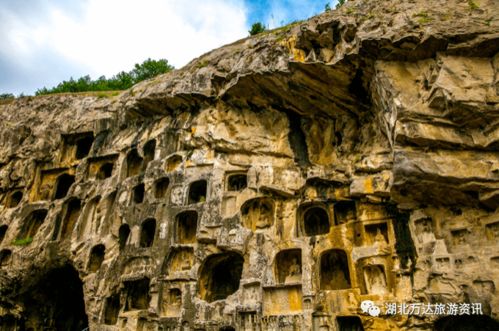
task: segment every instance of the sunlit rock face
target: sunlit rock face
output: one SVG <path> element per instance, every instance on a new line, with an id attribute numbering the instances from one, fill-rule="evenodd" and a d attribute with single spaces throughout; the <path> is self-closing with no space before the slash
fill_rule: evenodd
<path id="1" fill-rule="evenodd" d="M 200 57 L 181 69 L 139 84 L 117 96 L 59 95 L 23 98 L 0 104 L 0 330 L 179 330 L 254 330 L 497 330 L 499 262 L 499 30 L 497 1 L 350 1 L 339 10 L 230 44 Z M 386 314 L 386 303 L 445 304 L 480 304 L 484 315 Z M 362 311 L 360 304 L 367 299 L 382 309 L 378 317 Z"/>

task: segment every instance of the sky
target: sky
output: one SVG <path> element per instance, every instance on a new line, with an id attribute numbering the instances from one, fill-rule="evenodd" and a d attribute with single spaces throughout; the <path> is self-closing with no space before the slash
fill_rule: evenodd
<path id="1" fill-rule="evenodd" d="M 157 59 L 167 59 L 175 68 L 180 68 L 195 58 L 210 50 L 248 36 L 248 30 L 253 22 L 262 22 L 270 29 L 310 17 L 323 11 L 327 2 L 333 9 L 337 0 L 72 0 L 0 0 L 0 94 L 5 93 L 32 95 L 38 89 L 44 87 L 50 88 L 71 77 L 76 78 L 89 74 L 94 80 L 103 75 L 110 77 L 121 71 L 130 71 L 136 63 L 141 63 L 148 58 Z"/>

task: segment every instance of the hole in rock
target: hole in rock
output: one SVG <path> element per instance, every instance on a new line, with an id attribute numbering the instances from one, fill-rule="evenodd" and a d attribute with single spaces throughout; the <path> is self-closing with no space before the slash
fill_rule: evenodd
<path id="1" fill-rule="evenodd" d="M 192 183 L 191 184 L 189 190 L 189 204 L 192 204 L 206 201 L 207 189 L 207 184 L 206 180 L 199 180 Z"/>
<path id="2" fill-rule="evenodd" d="M 148 163 L 153 160 L 154 160 L 156 145 L 156 141 L 154 140 L 150 140 L 145 144 L 143 148 L 144 158 L 144 169 L 146 168 Z"/>
<path id="3" fill-rule="evenodd" d="M 278 283 L 282 284 L 289 283 L 297 283 L 301 282 L 301 249 L 290 249 L 279 252 L 276 256 L 275 264 L 276 270 L 276 274 Z"/>
<path id="4" fill-rule="evenodd" d="M 155 234 L 156 224 L 156 220 L 154 219 L 148 219 L 143 222 L 141 226 L 140 241 L 140 247 L 151 247 L 153 243 Z"/>
<path id="5" fill-rule="evenodd" d="M 177 242 L 183 244 L 193 243 L 196 241 L 197 221 L 198 217 L 197 212 L 193 211 L 186 211 L 178 214 L 176 218 L 177 218 Z"/>
<path id="6" fill-rule="evenodd" d="M 244 260 L 240 254 L 231 252 L 208 256 L 201 268 L 199 283 L 199 287 L 201 298 L 209 302 L 225 299 L 230 295 L 236 292 L 239 288 L 242 272 Z"/>
<path id="7" fill-rule="evenodd" d="M 182 162 L 182 156 L 178 155 L 174 155 L 170 157 L 169 157 L 166 162 L 166 170 L 169 172 L 176 170 L 181 164 Z"/>
<path id="8" fill-rule="evenodd" d="M 113 295 L 107 298 L 106 297 L 104 316 L 104 324 L 109 325 L 114 325 L 117 323 L 120 310 L 120 298 L 119 294 L 113 294 Z"/>
<path id="9" fill-rule="evenodd" d="M 245 174 L 233 174 L 228 177 L 228 188 L 227 186 L 228 191 L 240 191 L 247 187 L 247 175 Z"/>
<path id="10" fill-rule="evenodd" d="M 97 179 L 102 180 L 108 178 L 110 178 L 112 175 L 114 164 L 111 162 L 107 162 L 101 165 L 97 174 Z"/>
<path id="11" fill-rule="evenodd" d="M 8 227 L 7 225 L 3 225 L 1 226 L 0 227 L 0 244 L 1 244 L 5 237 Z"/>
<path id="12" fill-rule="evenodd" d="M 94 246 L 91 250 L 88 265 L 88 271 L 92 273 L 93 272 L 97 272 L 101 266 L 103 261 L 104 261 L 105 251 L 105 246 L 102 244 L 101 244 Z"/>
<path id="13" fill-rule="evenodd" d="M 147 309 L 149 306 L 150 297 L 149 292 L 149 286 L 150 282 L 149 278 L 144 278 L 137 280 L 124 282 L 125 299 L 125 311 L 134 310 L 140 310 Z"/>
<path id="14" fill-rule="evenodd" d="M 142 183 L 133 188 L 133 198 L 134 202 L 138 204 L 143 202 L 144 198 L 145 190 L 144 184 Z"/>
<path id="15" fill-rule="evenodd" d="M 155 189 L 154 190 L 156 199 L 160 199 L 165 197 L 169 186 L 169 182 L 170 182 L 168 177 L 157 179 L 154 185 Z"/>
<path id="16" fill-rule="evenodd" d="M 128 224 L 122 224 L 119 229 L 119 249 L 122 250 L 123 250 L 127 243 L 130 233 L 130 226 L 129 228 Z"/>
<path id="17" fill-rule="evenodd" d="M 89 135 L 84 137 L 77 140 L 76 145 L 76 149 L 75 158 L 78 160 L 85 158 L 90 152 L 94 139 L 93 135 Z"/>
<path id="18" fill-rule="evenodd" d="M 54 196 L 54 200 L 64 198 L 75 181 L 75 177 L 73 175 L 65 174 L 61 174 L 57 179 L 55 192 Z"/>
<path id="19" fill-rule="evenodd" d="M 141 172 L 142 169 L 143 159 L 138 153 L 136 149 L 134 147 L 128 154 L 126 160 L 126 166 L 127 166 L 126 170 L 127 177 L 129 177 L 137 175 Z"/>
<path id="20" fill-rule="evenodd" d="M 72 232 L 81 212 L 81 201 L 78 199 L 71 199 L 66 205 L 66 212 L 63 221 L 61 234 L 61 238 L 63 239 L 71 237 Z"/>
<path id="21" fill-rule="evenodd" d="M 350 276 L 347 257 L 345 251 L 337 249 L 333 249 L 325 252 L 321 255 L 320 266 L 320 286 L 321 290 L 337 290 L 350 288 Z"/>
<path id="22" fill-rule="evenodd" d="M 0 251 L 0 266 L 7 266 L 10 262 L 12 255 L 12 251 L 8 249 L 4 249 Z"/>
<path id="23" fill-rule="evenodd" d="M 336 223 L 336 225 L 342 224 L 347 222 L 351 220 L 355 220 L 356 216 L 356 209 L 355 202 L 353 201 L 341 201 L 334 204 L 334 211 Z"/>
<path id="24" fill-rule="evenodd" d="M 6 207 L 9 208 L 13 208 L 19 205 L 23 197 L 23 195 L 22 191 L 14 191 L 10 196 Z"/>
<path id="25" fill-rule="evenodd" d="M 337 320 L 338 328 L 339 331 L 364 331 L 363 325 L 359 317 L 355 316 L 338 316 L 336 320 Z"/>
<path id="26" fill-rule="evenodd" d="M 36 234 L 38 230 L 44 221 L 48 213 L 47 209 L 40 209 L 32 212 L 25 220 L 22 228 L 17 238 L 19 240 L 28 239 L 32 239 Z"/>
<path id="27" fill-rule="evenodd" d="M 329 233 L 330 227 L 329 216 L 327 212 L 324 208 L 318 207 L 309 207 L 303 215 L 303 225 L 304 231 L 306 236 L 311 236 Z"/>
<path id="28" fill-rule="evenodd" d="M 20 326 L 20 330 L 83 330 L 88 327 L 88 319 L 85 310 L 82 282 L 79 277 L 78 273 L 71 265 L 67 265 L 53 269 L 46 273 L 30 288 L 26 288 L 24 293 L 20 297 L 24 307 L 23 318 Z"/>

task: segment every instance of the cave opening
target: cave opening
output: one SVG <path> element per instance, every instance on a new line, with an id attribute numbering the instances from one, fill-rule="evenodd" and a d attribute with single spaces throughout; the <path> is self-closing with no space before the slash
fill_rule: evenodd
<path id="1" fill-rule="evenodd" d="M 55 192 L 54 196 L 54 200 L 65 198 L 69 191 L 69 190 L 75 181 L 75 177 L 73 175 L 65 174 L 61 174 L 57 179 Z"/>
<path id="2" fill-rule="evenodd" d="M 24 222 L 23 226 L 17 238 L 19 240 L 27 239 L 31 239 L 37 234 L 38 230 L 44 221 L 48 213 L 47 209 L 39 209 L 31 212 Z"/>
<path id="3" fill-rule="evenodd" d="M 247 186 L 247 175 L 245 174 L 233 174 L 228 177 L 227 191 L 240 191 L 246 188 Z"/>
<path id="4" fill-rule="evenodd" d="M 336 319 L 338 326 L 338 330 L 341 331 L 364 331 L 363 325 L 362 322 L 360 318 L 356 316 L 338 316 Z"/>
<path id="5" fill-rule="evenodd" d="M 194 243 L 196 240 L 197 223 L 198 217 L 197 212 L 193 211 L 185 211 L 178 214 L 176 218 L 177 218 L 177 228 L 176 226 L 177 234 L 177 242 L 181 244 L 187 244 Z"/>
<path id="6" fill-rule="evenodd" d="M 101 165 L 97 174 L 97 179 L 102 180 L 108 178 L 109 178 L 112 176 L 114 165 L 112 162 L 107 162 Z"/>
<path id="7" fill-rule="evenodd" d="M 325 234 L 329 233 L 330 227 L 329 216 L 327 212 L 324 208 L 318 207 L 309 207 L 303 215 L 303 228 L 306 236 L 311 236 Z"/>
<path id="8" fill-rule="evenodd" d="M 346 255 L 345 251 L 338 249 L 332 249 L 322 253 L 320 260 L 320 286 L 321 290 L 336 290 L 347 289 L 351 287 L 347 255 Z"/>
<path id="9" fill-rule="evenodd" d="M 470 315 L 462 315 L 460 316 L 448 316 L 441 318 L 435 322 L 433 330 L 438 331 L 473 331 L 477 330 L 484 331 L 494 331 L 499 330 L 499 322 L 488 316 L 484 315 L 478 315 L 474 316 Z"/>
<path id="10" fill-rule="evenodd" d="M 130 234 L 130 228 L 128 224 L 122 224 L 119 229 L 118 233 L 119 239 L 119 248 L 121 252 L 125 247 L 127 244 L 128 239 Z"/>
<path id="11" fill-rule="evenodd" d="M 205 180 L 199 180 L 192 183 L 191 184 L 189 190 L 189 204 L 192 204 L 206 201 L 207 191 L 207 181 Z"/>
<path id="12" fill-rule="evenodd" d="M 127 176 L 125 177 L 130 177 L 138 175 L 141 171 L 142 169 L 143 159 L 138 153 L 137 149 L 133 148 L 128 154 L 126 160 L 126 167 L 127 165 L 126 172 Z"/>
<path id="13" fill-rule="evenodd" d="M 301 249 L 288 249 L 279 252 L 276 256 L 275 261 L 276 280 L 280 284 L 298 283 L 302 281 L 301 276 L 302 263 L 301 254 Z"/>
<path id="14" fill-rule="evenodd" d="M 155 198 L 157 199 L 161 199 L 165 197 L 169 186 L 169 182 L 170 182 L 168 177 L 157 179 L 154 185 Z"/>
<path id="15" fill-rule="evenodd" d="M 143 183 L 141 183 L 133 188 L 133 201 L 137 204 L 139 204 L 143 202 L 144 200 L 145 191 L 145 187 Z"/>
<path id="16" fill-rule="evenodd" d="M 24 312 L 20 322 L 20 330 L 82 330 L 88 327 L 88 319 L 85 311 L 85 307 L 82 282 L 79 277 L 78 273 L 73 266 L 67 264 L 63 266 L 53 269 L 44 274 L 33 287 L 27 289 L 20 297 L 24 307 Z"/>
<path id="17" fill-rule="evenodd" d="M 156 226 L 156 220 L 154 219 L 148 219 L 143 222 L 141 226 L 140 241 L 140 247 L 145 247 L 143 248 L 151 247 L 154 241 L 155 232 Z"/>
<path id="18" fill-rule="evenodd" d="M 136 310 L 140 310 L 147 309 L 149 306 L 150 297 L 149 292 L 149 288 L 150 282 L 149 278 L 142 278 L 142 279 L 124 282 L 125 299 L 125 311 Z"/>
<path id="19" fill-rule="evenodd" d="M 6 207 L 9 208 L 13 208 L 19 205 L 23 197 L 23 195 L 22 191 L 14 191 L 10 196 Z"/>
<path id="20" fill-rule="evenodd" d="M 97 272 L 101 266 L 105 256 L 105 246 L 102 244 L 98 244 L 91 249 L 88 265 L 88 270 L 90 273 Z"/>
<path id="21" fill-rule="evenodd" d="M 226 299 L 230 295 L 236 292 L 239 288 L 243 267 L 244 259 L 240 254 L 233 252 L 212 255 L 207 258 L 201 269 L 199 280 L 199 287 L 201 299 L 210 302 Z"/>

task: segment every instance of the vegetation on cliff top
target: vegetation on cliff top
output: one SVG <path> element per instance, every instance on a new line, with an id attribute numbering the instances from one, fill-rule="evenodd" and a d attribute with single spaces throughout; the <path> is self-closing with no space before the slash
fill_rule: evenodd
<path id="1" fill-rule="evenodd" d="M 45 87 L 39 89 L 34 93 L 37 95 L 41 95 L 57 93 L 74 92 L 101 91 L 105 91 L 124 90 L 129 88 L 135 84 L 141 81 L 152 78 L 159 75 L 170 71 L 174 69 L 174 67 L 170 65 L 166 59 L 154 60 L 149 58 L 141 64 L 135 64 L 134 69 L 128 72 L 123 71 L 108 79 L 104 76 L 99 77 L 97 80 L 92 80 L 89 75 L 83 76 L 76 80 L 71 77 L 68 81 L 64 81 L 60 83 L 55 87 L 49 89 Z"/>

